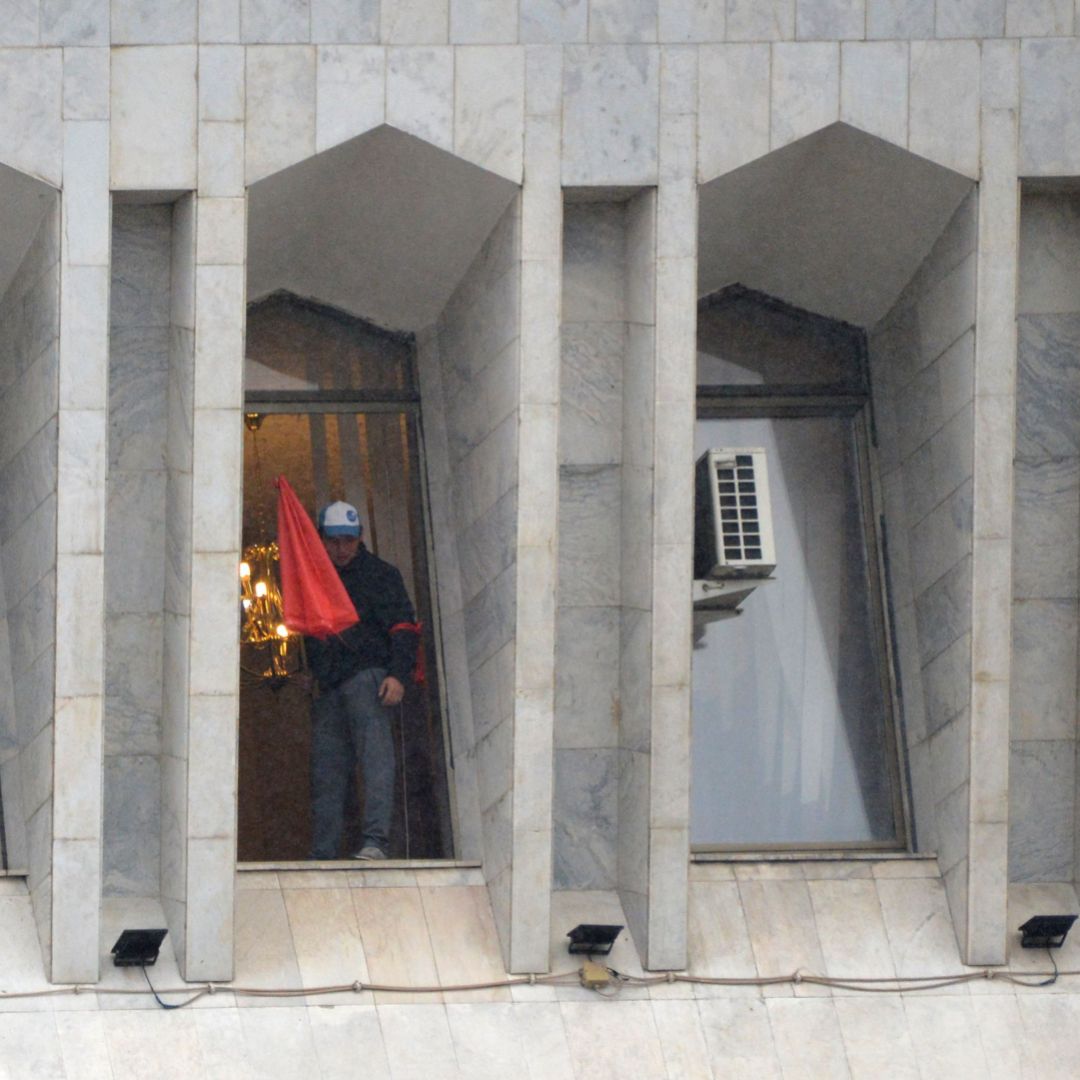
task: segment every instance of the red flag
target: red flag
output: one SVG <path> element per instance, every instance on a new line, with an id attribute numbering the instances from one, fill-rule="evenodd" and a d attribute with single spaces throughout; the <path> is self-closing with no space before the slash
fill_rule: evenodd
<path id="1" fill-rule="evenodd" d="M 278 493 L 278 536 L 279 560 L 285 623 L 291 633 L 300 633 L 323 639 L 341 632 L 359 621 L 355 607 L 326 551 L 313 523 L 284 476 L 279 476 L 276 482 Z"/>

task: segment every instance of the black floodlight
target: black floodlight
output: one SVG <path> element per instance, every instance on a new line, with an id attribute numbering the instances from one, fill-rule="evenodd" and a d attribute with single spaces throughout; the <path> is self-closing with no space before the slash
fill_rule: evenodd
<path id="1" fill-rule="evenodd" d="M 136 929 L 134 930 L 124 930 L 111 950 L 115 966 L 150 966 L 156 963 L 162 942 L 168 931 L 164 929 Z"/>
<path id="2" fill-rule="evenodd" d="M 570 939 L 568 950 L 570 954 L 608 955 L 623 926 L 602 924 L 580 924 L 566 934 Z"/>
<path id="3" fill-rule="evenodd" d="M 1062 946 L 1069 931 L 1078 916 L 1072 913 L 1071 915 L 1037 915 L 1027 920 L 1019 929 L 1022 935 L 1021 944 L 1023 948 L 1057 948 Z"/>

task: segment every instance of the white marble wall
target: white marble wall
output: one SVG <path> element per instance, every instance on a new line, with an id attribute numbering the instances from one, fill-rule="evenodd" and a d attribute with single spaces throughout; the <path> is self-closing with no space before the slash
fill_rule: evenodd
<path id="1" fill-rule="evenodd" d="M 194 362 L 195 196 L 187 195 L 174 204 L 170 240 L 170 293 L 164 457 L 165 485 L 162 618 L 161 723 L 161 831 L 160 835 L 161 901 L 178 960 L 187 965 L 187 840 L 189 821 L 188 793 L 189 663 L 191 605 L 193 409 Z"/>
<path id="2" fill-rule="evenodd" d="M 105 726 L 103 888 L 105 895 L 158 896 L 160 886 L 162 653 L 166 512 L 166 445 L 170 322 L 171 205 L 115 205 L 113 216 L 109 384 L 109 445 L 105 562 Z"/>
<path id="3" fill-rule="evenodd" d="M 967 254 L 939 280 L 895 308 L 877 340 L 908 334 L 893 402 L 907 412 L 882 447 L 895 560 L 913 586 L 897 605 L 917 813 L 943 854 L 954 911 L 977 872 L 961 855 L 976 841 L 995 867 L 1004 827 L 1000 725 L 1008 683 L 1008 643 L 992 632 L 1009 568 L 1002 479 L 1009 344 L 1010 191 L 1015 175 L 1056 177 L 1080 173 L 1080 122 L 1072 105 L 1080 82 L 1080 25 L 1070 2 L 874 0 L 616 4 L 609 0 L 396 0 L 348 5 L 330 0 L 226 0 L 151 6 L 126 0 L 20 0 L 0 26 L 0 81 L 7 120 L 0 128 L 0 160 L 64 188 L 63 315 L 59 353 L 57 623 L 77 629 L 26 670 L 26 694 L 44 701 L 50 681 L 67 720 L 55 746 L 64 799 L 46 806 L 28 837 L 50 856 L 31 869 L 44 940 L 56 932 L 61 978 L 96 973 L 101 820 L 102 609 L 110 189 L 194 191 L 186 238 L 199 246 L 174 288 L 172 368 L 190 378 L 191 439 L 202 454 L 170 456 L 177 525 L 163 538 L 178 584 L 165 618 L 166 807 L 161 827 L 170 920 L 196 973 L 231 949 L 233 746 L 211 736 L 235 717 L 235 611 L 229 601 L 236 553 L 243 327 L 244 184 L 386 121 L 526 186 L 522 205 L 521 344 L 515 359 L 524 455 L 490 451 L 474 481 L 529 490 L 483 536 L 517 535 L 513 587 L 470 617 L 474 643 L 507 617 L 529 646 L 475 666 L 469 705 L 495 721 L 483 760 L 496 763 L 484 797 L 515 793 L 487 818 L 487 835 L 501 834 L 491 887 L 505 931 L 511 904 L 506 858 L 530 869 L 513 883 L 515 922 L 535 944 L 550 862 L 550 771 L 533 767 L 551 754 L 557 475 L 560 186 L 657 185 L 655 315 L 657 363 L 650 392 L 622 399 L 654 402 L 658 421 L 643 463 L 655 462 L 658 508 L 633 584 L 648 588 L 652 624 L 620 615 L 620 652 L 663 643 L 648 655 L 651 729 L 621 749 L 619 819 L 640 824 L 620 832 L 616 863 L 629 919 L 645 922 L 645 896 L 668 898 L 647 917 L 670 943 L 685 937 L 684 771 L 688 609 L 677 597 L 689 560 L 679 535 L 690 482 L 684 438 L 692 426 L 693 176 L 706 181 L 833 122 L 844 121 L 969 176 L 990 178 L 995 197 L 980 209 L 979 366 L 988 379 L 965 406 L 973 366 L 971 334 L 941 341 L 975 296 Z M 1015 774 L 1056 792 L 1067 786 L 1057 754 L 1048 773 L 1042 756 L 1061 733 L 1061 682 L 1040 678 L 1038 691 L 1058 695 L 1029 718 L 1015 709 Z M 1038 674 L 1029 662 L 1054 620 L 1068 640 L 1070 586 L 1051 582 L 1052 595 L 1023 596 L 1025 568 L 1019 559 L 1015 632 L 1021 697 Z M 654 487 L 644 471 L 628 486 L 623 439 L 622 521 L 637 522 Z M 1023 459 L 1016 470 L 1021 505 L 1055 486 L 1072 498 L 1072 476 L 1028 478 Z M 1055 352 L 1030 338 L 1037 319 L 1070 311 L 1028 311 L 1020 327 L 1027 356 Z M 965 439 L 986 451 L 964 496 Z M 1013 789 L 1017 828 L 1029 815 L 1026 779 Z M 975 724 L 968 721 L 975 669 L 983 673 Z M 964 791 L 964 759 L 989 784 Z M 956 554 L 967 524 L 974 533 L 969 564 Z M 878 387 L 883 431 L 891 389 Z M 980 895 L 998 892 L 991 876 L 975 882 Z M 912 550 L 897 554 L 897 531 L 906 532 Z M 482 561 L 492 546 L 466 545 Z"/>
<path id="4" fill-rule="evenodd" d="M 0 779 L 4 801 L 4 823 L 9 867 L 26 871 L 41 939 L 47 949 L 50 940 L 53 825 L 56 596 L 57 378 L 59 315 L 60 201 L 54 198 L 0 303 L 0 506 L 0 575 L 4 620 L 0 638 L 0 699 L 4 711 Z"/>
<path id="5" fill-rule="evenodd" d="M 619 756 L 617 879 L 620 900 L 639 951 L 646 957 L 649 938 L 649 846 L 651 808 L 648 784 L 650 770 L 653 709 L 653 525 L 651 513 L 654 498 L 657 366 L 655 330 L 656 283 L 655 279 L 656 195 L 650 190 L 637 195 L 627 207 L 626 341 L 621 394 L 620 586 L 618 746 Z"/>
<path id="6" fill-rule="evenodd" d="M 1027 192 L 1021 204 L 1020 283 L 1018 302 L 1018 353 L 1012 615 L 1014 676 L 1012 681 L 1009 844 L 1009 877 L 1015 881 L 1072 881 L 1075 876 L 1077 688 L 1077 522 L 1080 518 L 1080 446 L 1076 434 L 1080 418 L 1080 352 L 1080 271 L 1073 252 L 1080 252 L 1080 203 L 1074 194 Z"/>
<path id="7" fill-rule="evenodd" d="M 623 369 L 627 359 L 626 277 L 627 273 L 628 203 L 624 201 L 569 202 L 564 209 L 560 446 L 559 557 L 556 621 L 554 852 L 554 889 L 615 889 L 618 821 L 618 738 L 621 701 L 619 652 L 621 599 L 622 498 L 621 483 Z"/>
<path id="8" fill-rule="evenodd" d="M 919 850 L 937 851 L 958 929 L 966 923 L 971 713 L 973 399 L 974 394 L 976 197 L 967 197 L 894 307 L 870 335 L 870 356 L 882 486 L 890 557 L 890 573 L 904 714 L 904 734 L 911 779 L 915 829 Z"/>
<path id="9" fill-rule="evenodd" d="M 481 828 L 475 837 L 466 822 L 466 845 L 479 844 L 502 938 L 507 946 L 510 938 L 509 905 L 512 876 L 514 693 L 518 510 L 518 446 L 520 417 L 519 320 L 521 206 L 517 199 L 503 215 L 448 302 L 432 334 L 424 335 L 418 350 L 429 454 L 444 458 L 431 478 L 433 515 L 448 528 L 436 551 L 443 636 L 464 646 L 464 656 L 454 656 L 445 675 L 451 702 L 451 729 L 455 754 L 467 758 L 473 774 Z M 464 714 L 453 709 L 455 699 L 465 707 Z"/>

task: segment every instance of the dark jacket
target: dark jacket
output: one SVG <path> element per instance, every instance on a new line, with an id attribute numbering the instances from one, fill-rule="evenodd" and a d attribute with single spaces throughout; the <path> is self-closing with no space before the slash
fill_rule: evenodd
<path id="1" fill-rule="evenodd" d="M 409 630 L 389 631 L 396 626 L 415 623 L 414 612 L 400 573 L 396 568 L 371 553 L 361 544 L 356 557 L 338 572 L 359 616 L 359 623 L 337 635 L 323 640 L 304 638 L 311 671 L 324 691 L 336 687 L 360 671 L 370 668 L 385 668 L 387 673 L 407 685 L 415 668 L 418 634 Z"/>

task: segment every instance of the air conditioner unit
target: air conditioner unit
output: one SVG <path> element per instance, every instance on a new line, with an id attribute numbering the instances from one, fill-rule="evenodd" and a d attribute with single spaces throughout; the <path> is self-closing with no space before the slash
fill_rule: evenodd
<path id="1" fill-rule="evenodd" d="M 754 588 L 768 580 L 776 564 L 765 450 L 760 448 L 717 448 L 706 451 L 697 461 L 694 554 L 694 604 L 696 613 L 712 612 L 733 614 Z"/>

